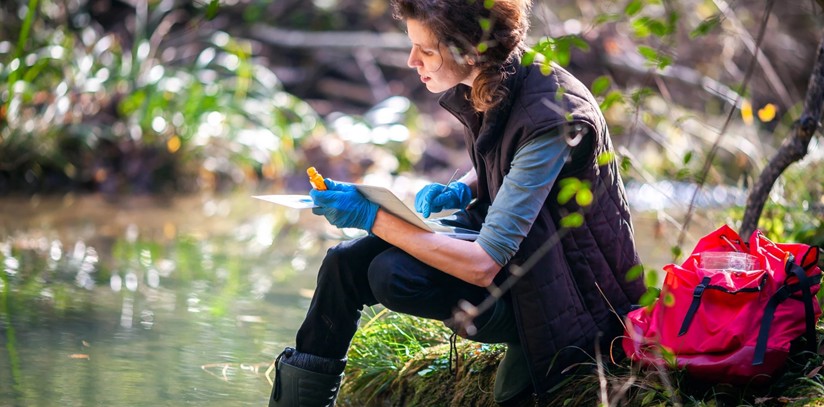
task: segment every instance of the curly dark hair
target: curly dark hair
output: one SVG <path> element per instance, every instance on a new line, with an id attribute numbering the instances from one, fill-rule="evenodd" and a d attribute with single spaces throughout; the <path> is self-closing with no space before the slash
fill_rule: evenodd
<path id="1" fill-rule="evenodd" d="M 410 19 L 418 21 L 430 30 L 440 42 L 446 45 L 458 56 L 457 61 L 464 64 L 468 60 L 474 61 L 480 73 L 473 82 L 470 98 L 473 106 L 478 111 L 487 111 L 497 105 L 506 95 L 506 90 L 502 84 L 507 75 L 505 68 L 506 64 L 519 58 L 524 53 L 524 41 L 529 25 L 530 0 L 392 0 L 393 18 L 404 21 Z"/>

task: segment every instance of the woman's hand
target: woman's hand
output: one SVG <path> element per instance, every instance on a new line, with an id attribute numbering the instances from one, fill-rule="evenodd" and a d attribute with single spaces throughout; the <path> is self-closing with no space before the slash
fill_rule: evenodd
<path id="1" fill-rule="evenodd" d="M 470 187 L 463 183 L 455 181 L 446 186 L 438 183 L 434 183 L 427 185 L 416 194 L 415 201 L 415 210 L 423 215 L 427 219 L 431 213 L 449 209 L 465 209 L 471 200 L 471 192 Z"/>
<path id="2" fill-rule="evenodd" d="M 339 183 L 327 178 L 323 180 L 327 187 L 325 191 L 314 189 L 310 190 L 310 195 L 317 207 L 311 209 L 314 214 L 324 216 L 331 224 L 340 228 L 356 228 L 365 230 L 370 233 L 375 221 L 379 206 L 368 200 L 351 184 Z"/>

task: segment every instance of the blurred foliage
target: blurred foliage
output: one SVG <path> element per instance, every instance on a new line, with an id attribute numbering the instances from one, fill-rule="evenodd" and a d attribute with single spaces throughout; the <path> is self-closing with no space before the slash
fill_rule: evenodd
<path id="1" fill-rule="evenodd" d="M 802 242 L 824 248 L 824 185 L 820 182 L 824 177 L 824 161 L 805 160 L 800 163 L 788 168 L 776 184 L 760 218 L 758 227 L 769 239 L 779 242 Z M 740 207 L 729 208 L 725 215 L 725 222 L 730 225 L 738 225 L 742 217 L 744 208 Z"/>
<path id="2" fill-rule="evenodd" d="M 0 158 L 0 191 L 86 189 L 119 192 L 124 191 L 151 192 L 213 188 L 257 178 L 275 179 L 293 166 L 298 141 L 323 127 L 318 116 L 307 104 L 284 91 L 272 71 L 253 57 L 250 44 L 221 32 L 201 30 L 203 16 L 196 14 L 187 22 L 186 2 L 145 2 L 137 11 L 133 29 L 126 37 L 90 24 L 67 24 L 88 19 L 81 4 L 46 1 L 39 5 L 36 1 L 0 7 L 0 21 L 14 21 L 14 16 L 25 14 L 32 25 L 21 25 L 20 43 L 0 42 Z M 170 30 L 184 23 L 183 34 L 196 40 L 184 47 L 176 45 Z M 32 7 L 38 7 L 39 13 L 32 13 Z"/>

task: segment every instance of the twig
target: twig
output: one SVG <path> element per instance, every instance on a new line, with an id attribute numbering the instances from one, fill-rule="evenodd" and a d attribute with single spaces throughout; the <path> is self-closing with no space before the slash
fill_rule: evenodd
<path id="1" fill-rule="evenodd" d="M 371 89 L 375 101 L 380 101 L 386 99 L 391 96 L 391 92 L 383 74 L 376 62 L 377 60 L 371 50 L 364 48 L 359 48 L 353 51 L 355 59 Z"/>
<path id="2" fill-rule="evenodd" d="M 602 358 L 602 354 L 600 348 L 600 338 L 603 334 L 599 332 L 596 339 L 595 344 L 596 365 L 600 394 L 600 406 L 608 406 L 609 404 L 607 381 L 604 371 L 603 363 Z"/>
<path id="3" fill-rule="evenodd" d="M 652 71 L 641 64 L 635 64 L 627 58 L 616 58 L 611 56 L 607 56 L 604 61 L 610 68 L 622 70 L 633 74 L 646 75 L 652 75 L 669 80 L 676 81 L 682 84 L 699 88 L 717 97 L 727 104 L 737 108 L 741 106 L 738 100 L 738 93 L 726 85 L 714 79 L 704 75 L 692 68 L 683 66 L 675 65 L 669 66 L 662 70 Z"/>
<path id="4" fill-rule="evenodd" d="M 724 16 L 734 27 L 744 44 L 757 60 L 766 78 L 767 82 L 785 106 L 793 106 L 793 99 L 790 95 L 786 86 L 781 80 L 777 72 L 764 53 L 759 51 L 760 48 L 746 30 L 741 22 L 736 16 L 728 3 L 723 0 L 713 0 L 718 8 Z"/>

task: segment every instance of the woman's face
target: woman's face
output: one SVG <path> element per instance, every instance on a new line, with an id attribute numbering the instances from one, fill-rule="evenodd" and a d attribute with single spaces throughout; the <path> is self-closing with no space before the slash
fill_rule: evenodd
<path id="1" fill-rule="evenodd" d="M 461 83 L 471 86 L 474 79 L 477 75 L 476 71 L 471 65 L 459 64 L 445 44 L 441 44 L 430 30 L 417 20 L 407 19 L 407 30 L 412 46 L 408 60 L 408 66 L 415 69 L 430 92 L 435 93 L 443 92 Z"/>

